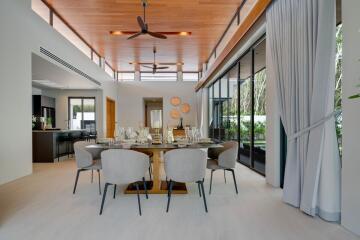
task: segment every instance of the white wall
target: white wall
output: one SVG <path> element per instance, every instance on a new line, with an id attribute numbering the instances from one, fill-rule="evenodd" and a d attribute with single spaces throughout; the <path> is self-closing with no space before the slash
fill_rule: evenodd
<path id="1" fill-rule="evenodd" d="M 31 0 L 2 0 L 0 3 L 0 30 L 1 34 L 0 41 L 0 114 L 0 131 L 3 137 L 0 138 L 0 184 L 2 184 L 31 173 L 32 171 L 32 142 L 31 117 L 32 113 L 31 56 L 32 52 L 37 54 L 43 56 L 40 52 L 40 46 L 41 46 L 83 71 L 100 82 L 108 82 L 102 86 L 103 90 L 102 95 L 103 100 L 107 95 L 112 96 L 116 95 L 116 90 L 115 83 L 111 83 L 110 77 L 101 69 L 74 46 L 53 29 L 35 13 L 31 9 Z M 62 68 L 65 68 L 54 61 L 47 59 Z"/>
<path id="2" fill-rule="evenodd" d="M 359 13 L 360 5 L 360 0 L 342 0 L 343 35 L 344 36 L 343 55 L 343 94 L 342 98 L 343 112 L 343 147 L 342 170 L 342 225 L 352 231 L 360 235 L 360 190 L 359 186 L 360 180 L 360 159 L 359 155 L 360 139 L 360 100 L 349 100 L 348 97 L 360 91 L 355 86 L 360 83 L 360 17 Z"/>
<path id="3" fill-rule="evenodd" d="M 196 101 L 194 88 L 195 88 L 196 83 L 192 82 L 141 82 L 135 81 L 133 82 L 120 82 L 118 89 L 119 93 L 118 106 L 118 125 L 124 127 L 138 127 L 140 123 L 144 123 L 145 117 L 143 98 L 156 98 L 163 97 L 163 126 L 173 127 L 178 125 L 179 121 L 171 118 L 169 114 L 174 107 L 170 104 L 170 97 L 177 96 L 181 98 L 182 102 L 186 102 L 190 104 L 192 110 L 187 114 L 183 114 L 183 126 L 187 125 L 196 126 Z"/>
<path id="4" fill-rule="evenodd" d="M 9 1 L 2 1 L 0 5 L 0 30 L 1 34 L 0 41 L 0 102 L 0 130 L 1 134 L 0 143 L 0 184 L 10 181 L 17 178 L 31 173 L 32 169 L 32 146 L 31 117 L 32 111 L 31 100 L 32 91 L 30 77 L 31 79 L 31 55 L 29 49 L 29 42 L 23 41 L 33 34 L 29 28 L 29 24 L 23 19 L 30 14 L 25 10 L 29 3 L 26 1 Z M 16 29 L 22 29 L 18 32 Z"/>

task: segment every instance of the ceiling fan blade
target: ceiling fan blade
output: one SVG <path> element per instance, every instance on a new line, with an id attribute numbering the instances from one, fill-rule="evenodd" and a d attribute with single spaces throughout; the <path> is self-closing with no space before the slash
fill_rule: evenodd
<path id="1" fill-rule="evenodd" d="M 129 62 L 129 64 L 133 64 L 146 65 L 151 65 L 154 63 L 150 62 Z"/>
<path id="2" fill-rule="evenodd" d="M 143 32 L 139 32 L 127 38 L 127 40 L 129 40 L 137 37 L 141 35 L 142 33 Z"/>
<path id="3" fill-rule="evenodd" d="M 157 69 L 168 69 L 170 67 L 165 66 L 163 67 L 157 67 Z"/>
<path id="4" fill-rule="evenodd" d="M 142 31 L 143 30 L 147 30 L 147 28 L 143 20 L 139 15 L 137 18 L 137 20 L 139 25 Z"/>
<path id="5" fill-rule="evenodd" d="M 180 62 L 178 63 L 156 63 L 159 65 L 166 65 L 170 66 L 177 65 L 182 65 L 184 64 Z"/>
<path id="6" fill-rule="evenodd" d="M 151 66 L 142 65 L 142 67 L 152 69 L 154 68 Z"/>
<path id="7" fill-rule="evenodd" d="M 165 39 L 166 39 L 168 38 L 164 35 L 160 33 L 154 32 L 150 32 L 148 31 L 147 33 L 152 36 L 156 38 Z"/>

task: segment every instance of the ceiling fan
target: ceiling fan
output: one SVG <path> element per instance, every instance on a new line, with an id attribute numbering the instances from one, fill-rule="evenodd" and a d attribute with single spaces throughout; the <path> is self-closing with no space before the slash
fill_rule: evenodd
<path id="1" fill-rule="evenodd" d="M 156 70 L 163 69 L 167 69 L 170 67 L 168 66 L 158 66 L 161 64 L 157 64 L 156 61 L 156 49 L 154 46 L 153 51 L 153 62 L 151 66 L 147 66 L 150 64 L 144 63 L 138 63 L 145 68 L 147 68 L 152 69 L 152 73 L 154 74 L 158 71 Z"/>
<path id="2" fill-rule="evenodd" d="M 146 22 L 146 8 L 148 5 L 148 4 L 147 0 L 142 0 L 143 12 L 143 17 L 142 19 L 139 15 L 137 18 L 137 21 L 141 29 L 140 32 L 136 33 L 128 38 L 128 40 L 132 39 L 144 34 L 147 34 L 153 37 L 162 39 L 166 39 L 167 37 L 163 34 L 155 32 L 152 32 L 148 30 L 148 25 Z"/>
<path id="3" fill-rule="evenodd" d="M 163 39 L 167 39 L 167 35 L 172 35 L 187 36 L 191 35 L 191 32 L 153 32 L 149 31 L 148 25 L 146 22 L 146 8 L 148 4 L 147 0 L 141 0 L 143 8 L 143 18 L 140 16 L 137 17 L 137 21 L 139 26 L 140 26 L 140 31 L 110 31 L 111 36 L 112 35 L 132 35 L 126 39 L 130 40 L 137 37 L 141 35 L 149 35 L 153 37 Z"/>

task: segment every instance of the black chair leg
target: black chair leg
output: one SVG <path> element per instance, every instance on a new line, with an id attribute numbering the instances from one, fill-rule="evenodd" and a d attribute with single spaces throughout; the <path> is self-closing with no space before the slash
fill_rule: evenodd
<path id="1" fill-rule="evenodd" d="M 98 174 L 98 181 L 99 191 L 99 195 L 101 195 L 101 188 L 100 175 L 100 170 L 97 170 Z"/>
<path id="2" fill-rule="evenodd" d="M 237 195 L 238 193 L 238 192 L 236 180 L 235 176 L 234 169 L 229 169 L 230 172 L 231 170 L 233 177 L 234 182 L 236 193 Z"/>
<path id="3" fill-rule="evenodd" d="M 227 183 L 226 178 L 226 170 L 224 168 L 224 175 L 225 185 Z"/>
<path id="4" fill-rule="evenodd" d="M 103 194 L 101 206 L 99 215 L 100 214 L 101 216 L 102 213 L 105 200 L 107 191 L 109 185 L 112 185 L 110 183 L 106 183 L 105 186 L 104 193 Z"/>
<path id="5" fill-rule="evenodd" d="M 213 172 L 216 171 L 212 169 L 211 172 L 210 184 L 209 193 L 210 196 L 212 188 L 212 184 Z"/>
<path id="6" fill-rule="evenodd" d="M 118 185 L 114 184 L 114 190 L 113 195 L 113 199 L 115 199 L 116 192 L 116 188 L 117 186 Z"/>
<path id="7" fill-rule="evenodd" d="M 141 215 L 141 206 L 139 192 L 139 187 L 138 183 L 135 183 L 136 188 L 137 192 L 138 203 L 139 211 L 140 217 Z"/>
<path id="8" fill-rule="evenodd" d="M 166 212 L 168 212 L 171 198 L 172 189 L 173 185 L 173 181 L 171 180 L 169 181 L 168 194 L 168 199 L 167 208 Z"/>
<path id="9" fill-rule="evenodd" d="M 82 170 L 80 169 L 77 170 L 76 178 L 73 191 L 73 194 L 75 194 L 76 189 L 79 177 L 79 175 Z"/>
<path id="10" fill-rule="evenodd" d="M 204 188 L 204 184 L 203 186 L 204 181 L 200 181 L 201 190 L 202 190 L 203 199 L 204 203 L 205 211 L 208 212 L 206 200 Z"/>
<path id="11" fill-rule="evenodd" d="M 91 170 L 91 183 L 93 183 L 93 170 Z"/>
<path id="12" fill-rule="evenodd" d="M 146 184 L 145 177 L 143 177 L 143 181 L 144 189 L 146 197 L 147 200 L 148 198 L 147 188 Z"/>
<path id="13" fill-rule="evenodd" d="M 199 182 L 198 185 L 198 189 L 200 198 L 202 196 L 201 193 L 201 188 Z"/>

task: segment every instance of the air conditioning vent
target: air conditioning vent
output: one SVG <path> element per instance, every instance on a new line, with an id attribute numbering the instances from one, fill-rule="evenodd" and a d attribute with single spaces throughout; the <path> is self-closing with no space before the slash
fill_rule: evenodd
<path id="1" fill-rule="evenodd" d="M 91 81 L 100 86 L 101 86 L 101 83 L 96 80 L 77 68 L 60 58 L 58 57 L 54 54 L 47 50 L 42 47 L 40 47 L 40 52 L 45 55 L 59 63 L 67 68 L 80 75 Z"/>

